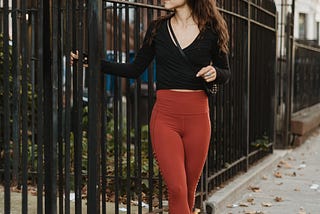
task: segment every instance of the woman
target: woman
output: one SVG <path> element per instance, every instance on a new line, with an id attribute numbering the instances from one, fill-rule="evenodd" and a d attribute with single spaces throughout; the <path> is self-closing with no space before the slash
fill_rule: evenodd
<path id="1" fill-rule="evenodd" d="M 103 72 L 129 78 L 138 78 L 155 57 L 157 70 L 156 76 L 157 82 L 156 100 L 150 122 L 150 130 L 153 149 L 156 158 L 162 175 L 168 188 L 169 208 L 169 214 L 191 214 L 194 206 L 196 188 L 204 165 L 208 150 L 211 132 L 207 95 L 205 91 L 209 91 L 216 84 L 223 84 L 227 82 L 230 76 L 228 57 L 228 33 L 226 23 L 217 9 L 215 0 L 165 0 L 164 5 L 166 9 L 174 10 L 173 14 L 154 21 L 150 24 L 146 33 L 143 44 L 132 63 L 121 64 L 109 62 L 102 60 L 101 67 Z"/>

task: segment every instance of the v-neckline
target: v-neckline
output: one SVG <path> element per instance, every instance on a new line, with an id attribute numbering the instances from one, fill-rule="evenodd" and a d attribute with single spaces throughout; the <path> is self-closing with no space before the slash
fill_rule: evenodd
<path id="1" fill-rule="evenodd" d="M 174 41 L 169 29 L 168 30 L 169 26 L 170 24 L 171 26 L 171 18 L 169 18 L 168 20 L 167 18 L 167 23 L 168 21 L 166 29 L 168 34 L 170 38 L 171 43 L 176 47 L 177 47 L 176 43 Z M 200 31 L 198 34 L 190 44 L 183 48 L 183 47 L 180 48 L 184 51 L 191 47 L 198 39 L 201 33 Z M 171 33 L 175 34 L 173 28 L 172 29 L 173 32 Z M 180 46 L 180 43 L 179 44 Z"/>

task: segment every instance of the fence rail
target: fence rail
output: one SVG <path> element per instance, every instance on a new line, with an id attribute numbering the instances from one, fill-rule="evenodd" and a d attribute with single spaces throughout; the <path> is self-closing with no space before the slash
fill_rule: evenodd
<path id="1" fill-rule="evenodd" d="M 119 213 L 120 209 L 126 209 L 128 213 L 141 213 L 165 206 L 166 189 L 153 156 L 148 128 L 148 121 L 154 101 L 155 63 L 153 61 L 144 74 L 137 80 L 127 80 L 107 75 L 102 75 L 99 71 L 99 56 L 105 56 L 109 61 L 130 62 L 138 49 L 146 29 L 151 20 L 168 13 L 161 5 L 161 0 L 134 1 L 92 1 L 78 0 L 22 1 L 12 0 L 10 9 L 8 0 L 4 0 L 0 13 L 1 25 L 0 104 L 0 151 L 5 155 L 0 157 L 0 179 L 4 189 L 0 194 L 4 194 L 4 213 L 18 212 L 27 213 L 70 213 L 72 209 L 76 213 Z M 209 99 L 212 124 L 211 144 L 205 167 L 197 189 L 196 204 L 210 214 L 211 208 L 204 203 L 216 188 L 272 151 L 274 141 L 275 93 L 276 11 L 273 1 L 243 0 L 220 0 L 219 6 L 228 23 L 230 35 L 230 63 L 233 77 L 228 85 L 221 87 L 217 96 Z M 69 53 L 78 49 L 81 59 L 85 51 L 89 53 L 90 67 L 83 69 L 82 59 L 71 67 Z M 11 199 L 18 193 L 12 192 L 10 188 L 21 190 L 21 201 L 13 203 Z M 37 197 L 33 204 L 34 196 L 28 193 L 28 187 L 36 189 Z M 70 201 L 70 193 L 74 193 L 74 201 Z"/>

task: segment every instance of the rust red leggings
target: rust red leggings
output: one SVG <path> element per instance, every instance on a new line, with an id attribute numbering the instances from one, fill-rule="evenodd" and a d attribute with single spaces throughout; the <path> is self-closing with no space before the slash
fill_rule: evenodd
<path id="1" fill-rule="evenodd" d="M 206 159 L 210 138 L 211 131 L 210 124 L 207 95 L 202 91 L 188 92 L 184 92 L 168 90 L 158 90 L 155 105 L 153 109 L 150 124 L 150 128 L 153 150 L 159 166 L 160 170 L 168 189 L 169 209 L 169 214 L 190 214 L 193 209 L 195 198 L 195 191 Z"/>

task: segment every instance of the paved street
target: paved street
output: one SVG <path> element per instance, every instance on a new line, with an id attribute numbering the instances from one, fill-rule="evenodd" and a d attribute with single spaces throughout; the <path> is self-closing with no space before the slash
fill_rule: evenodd
<path id="1" fill-rule="evenodd" d="M 320 128 L 310 136 L 310 137 L 303 145 L 287 152 L 285 156 L 279 159 L 270 169 L 265 171 L 247 185 L 243 190 L 239 196 L 233 199 L 230 204 L 225 204 L 222 212 L 216 214 L 238 214 L 236 213 L 259 214 L 320 214 Z"/>

